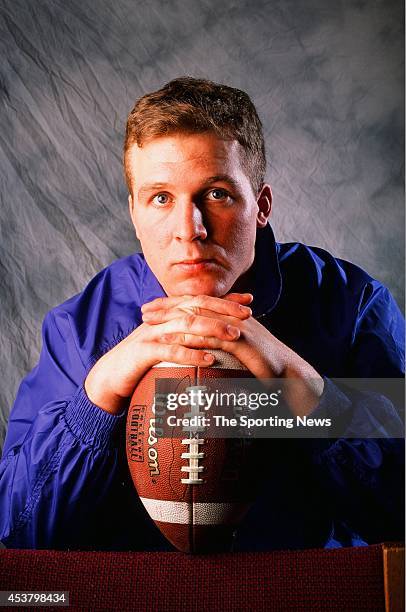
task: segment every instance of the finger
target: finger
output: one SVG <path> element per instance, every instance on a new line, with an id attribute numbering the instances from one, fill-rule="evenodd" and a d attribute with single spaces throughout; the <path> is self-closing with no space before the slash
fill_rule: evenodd
<path id="1" fill-rule="evenodd" d="M 213 364 L 215 361 L 215 357 L 211 354 L 203 350 L 199 350 L 176 344 L 170 344 L 156 343 L 152 349 L 156 357 L 155 364 L 163 361 L 176 363 L 181 365 L 202 366 L 206 366 Z"/>
<path id="2" fill-rule="evenodd" d="M 181 312 L 177 309 L 173 308 L 171 309 L 165 309 L 146 311 L 142 313 L 142 317 L 143 321 L 149 324 L 154 325 L 166 322 L 175 318 L 181 317 Z"/>
<path id="3" fill-rule="evenodd" d="M 185 333 L 166 333 L 160 337 L 159 341 L 165 344 L 176 344 L 191 348 L 210 349 L 220 349 L 229 352 L 233 342 L 221 340 L 217 338 Z"/>
<path id="4" fill-rule="evenodd" d="M 155 299 L 150 302 L 144 303 L 141 307 L 141 312 L 158 310 L 162 309 L 168 309 L 172 307 L 176 307 L 179 304 L 186 299 L 192 298 L 193 296 L 186 295 L 184 296 L 160 297 Z"/>
<path id="5" fill-rule="evenodd" d="M 143 321 L 145 324 L 153 326 L 162 324 L 175 319 L 183 317 L 188 312 L 178 308 L 177 309 L 165 310 L 143 313 Z M 212 311 L 201 309 L 199 316 L 205 317 L 209 319 L 215 319 L 223 321 L 227 324 L 238 327 L 238 322 L 248 317 L 244 316 L 239 319 L 229 316 L 216 313 Z"/>
<path id="6" fill-rule="evenodd" d="M 202 296 L 185 296 L 181 302 L 169 304 L 168 300 L 164 302 L 160 301 L 161 307 L 158 303 L 153 307 L 142 308 L 143 318 L 146 322 L 152 313 L 160 313 L 161 319 L 154 319 L 155 322 L 161 320 L 167 320 L 165 312 L 175 308 L 198 315 L 209 316 L 208 311 L 215 313 L 236 317 L 242 320 L 248 318 L 252 315 L 252 311 L 248 306 L 241 304 L 236 301 L 223 299 L 210 296 L 200 295 Z"/>
<path id="7" fill-rule="evenodd" d="M 245 319 L 252 315 L 252 311 L 249 307 L 235 301 L 204 295 L 196 296 L 185 301 L 178 305 L 178 308 L 191 313 L 198 315 L 208 316 L 206 311 L 211 311 L 214 313 L 223 314 L 241 319 Z"/>
<path id="8" fill-rule="evenodd" d="M 232 324 L 237 322 L 232 319 L 244 320 L 249 318 L 252 313 L 251 309 L 236 303 L 229 302 L 231 307 L 227 306 L 223 299 L 225 306 L 221 308 L 224 312 L 213 311 L 199 306 L 187 305 L 182 304 L 176 308 L 142 312 L 143 321 L 152 324 L 157 324 L 165 322 L 181 316 L 185 313 L 214 318 L 221 318 L 226 317 L 227 322 Z"/>
<path id="9" fill-rule="evenodd" d="M 252 294 L 250 293 L 229 293 L 224 296 L 225 301 L 226 300 L 238 302 L 242 304 L 248 304 L 252 303 L 253 299 L 254 299 Z"/>
<path id="10" fill-rule="evenodd" d="M 189 333 L 193 335 L 200 335 L 208 337 L 216 337 L 222 340 L 237 340 L 240 336 L 240 329 L 235 325 L 233 325 L 223 318 L 218 318 L 208 317 L 191 314 L 184 314 L 183 316 L 175 318 L 162 324 L 156 328 L 156 334 L 162 335 L 168 333 Z"/>

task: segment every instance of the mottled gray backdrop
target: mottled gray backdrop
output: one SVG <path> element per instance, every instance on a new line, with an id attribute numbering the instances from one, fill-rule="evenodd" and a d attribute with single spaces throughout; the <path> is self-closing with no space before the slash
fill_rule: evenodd
<path id="1" fill-rule="evenodd" d="M 268 146 L 268 178 L 274 189 L 273 226 L 280 241 L 298 240 L 323 247 L 362 266 L 391 288 L 399 302 L 403 302 L 403 3 L 397 0 L 306 0 L 0 0 L 0 80 L 1 102 L 0 143 L 0 195 L 1 336 L 0 439 L 20 378 L 35 365 L 39 352 L 41 322 L 47 310 L 75 293 L 102 267 L 138 248 L 127 215 L 127 195 L 122 176 L 121 151 L 125 118 L 137 97 L 180 75 L 202 76 L 244 89 L 251 95 L 263 120 Z"/>

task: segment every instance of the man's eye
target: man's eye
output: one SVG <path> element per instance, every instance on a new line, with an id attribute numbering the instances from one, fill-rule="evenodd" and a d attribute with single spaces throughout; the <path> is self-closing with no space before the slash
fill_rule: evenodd
<path id="1" fill-rule="evenodd" d="M 164 193 L 159 193 L 161 194 L 157 194 L 153 199 L 153 203 L 159 206 L 161 206 L 166 205 L 169 201 L 169 197 L 168 195 Z"/>
<path id="2" fill-rule="evenodd" d="M 210 199 L 219 201 L 220 200 L 224 200 L 228 198 L 228 194 L 225 190 L 218 188 L 214 189 L 213 189 L 209 192 L 208 193 L 208 197 L 209 195 Z"/>

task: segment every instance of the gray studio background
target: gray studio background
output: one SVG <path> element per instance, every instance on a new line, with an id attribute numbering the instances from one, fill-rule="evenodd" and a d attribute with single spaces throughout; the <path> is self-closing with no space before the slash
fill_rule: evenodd
<path id="1" fill-rule="evenodd" d="M 0 208 L 1 330 L 0 442 L 4 434 L 8 413 L 21 378 L 35 365 L 39 354 L 41 322 L 46 311 L 79 291 L 95 273 L 114 259 L 139 249 L 127 216 L 127 195 L 121 170 L 121 148 L 126 117 L 137 97 L 180 75 L 203 76 L 244 89 L 253 97 L 263 122 L 268 145 L 268 178 L 274 189 L 273 225 L 278 241 L 297 240 L 320 246 L 365 268 L 392 290 L 399 303 L 403 304 L 403 7 L 401 1 L 349 0 L 269 0 L 169 0 L 0 0 L 0 80 L 1 102 L 0 137 Z"/>

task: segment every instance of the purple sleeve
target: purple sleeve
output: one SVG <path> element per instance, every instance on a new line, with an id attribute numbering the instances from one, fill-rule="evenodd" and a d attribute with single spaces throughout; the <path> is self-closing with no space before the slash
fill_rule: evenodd
<path id="1" fill-rule="evenodd" d="M 342 439 L 334 440 L 328 438 L 309 441 L 319 476 L 334 510 L 336 522 L 346 526 L 346 531 L 358 534 L 368 543 L 390 540 L 402 540 L 404 536 L 404 461 L 405 453 L 403 413 L 403 400 L 399 406 L 402 392 L 395 402 L 379 393 L 354 393 L 342 392 L 331 380 L 325 379 L 325 388 L 319 405 L 311 416 L 327 415 L 343 421 Z M 400 384 L 398 388 L 403 389 L 404 366 L 404 320 L 395 302 L 387 290 L 376 283 L 377 287 L 366 295 L 359 313 L 355 330 L 351 355 L 352 377 L 362 379 L 398 379 Z M 358 438 L 362 430 L 365 438 Z"/>
<path id="2" fill-rule="evenodd" d="M 69 325 L 64 326 L 64 334 L 57 325 L 53 311 L 47 315 L 43 325 L 43 345 L 38 365 L 22 382 L 10 416 L 7 435 L 0 465 L 0 540 L 9 548 L 55 548 L 69 546 L 72 530 L 80 530 L 80 524 L 105 495 L 115 474 L 117 463 L 117 448 L 114 434 L 125 415 L 113 416 L 90 403 L 82 386 L 86 372 L 76 348 L 74 334 L 68 333 Z"/>

